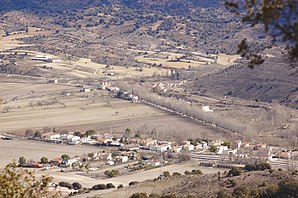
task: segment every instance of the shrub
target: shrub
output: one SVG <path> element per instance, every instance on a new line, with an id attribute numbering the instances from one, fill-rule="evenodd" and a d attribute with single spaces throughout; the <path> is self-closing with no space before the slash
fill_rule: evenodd
<path id="1" fill-rule="evenodd" d="M 72 185 L 73 189 L 76 190 L 80 190 L 81 188 L 82 187 L 80 183 L 76 182 L 75 181 Z"/>
<path id="2" fill-rule="evenodd" d="M 190 175 L 192 173 L 189 171 L 185 171 L 184 174 L 186 175 Z"/>
<path id="3" fill-rule="evenodd" d="M 120 189 L 124 187 L 121 183 L 117 188 L 118 189 Z"/>
<path id="4" fill-rule="evenodd" d="M 169 171 L 164 171 L 163 173 L 164 177 L 170 177 L 170 175 Z"/>
<path id="5" fill-rule="evenodd" d="M 161 198 L 161 196 L 155 193 L 153 193 L 149 195 L 149 198 Z"/>
<path id="6" fill-rule="evenodd" d="M 106 186 L 108 189 L 115 188 L 115 187 L 112 183 L 108 183 Z"/>
<path id="7" fill-rule="evenodd" d="M 113 170 L 109 171 L 107 170 L 103 173 L 109 177 L 115 177 L 119 175 L 120 174 L 119 170 Z"/>
<path id="8" fill-rule="evenodd" d="M 242 198 L 242 197 L 244 198 L 249 196 L 249 190 L 244 186 L 239 186 L 235 188 L 232 194 L 234 197 L 238 198 Z"/>
<path id="9" fill-rule="evenodd" d="M 228 179 L 227 183 L 231 185 L 231 187 L 235 187 L 236 186 L 236 182 L 232 179 L 230 179 L 232 180 Z"/>
<path id="10" fill-rule="evenodd" d="M 107 186 L 104 184 L 96 184 L 98 185 L 94 185 L 92 188 L 92 190 L 103 190 L 107 189 Z"/>
<path id="11" fill-rule="evenodd" d="M 193 170 L 192 169 L 191 174 L 197 175 L 198 174 L 203 174 L 201 170 Z"/>
<path id="12" fill-rule="evenodd" d="M 69 189 L 72 189 L 73 187 L 71 183 L 67 182 L 59 182 L 58 186 L 59 185 L 61 187 L 65 187 Z"/>
<path id="13" fill-rule="evenodd" d="M 231 167 L 233 168 L 229 171 L 228 175 L 231 176 L 239 176 L 242 172 L 242 170 L 240 168 L 236 167 Z"/>
<path id="14" fill-rule="evenodd" d="M 134 194 L 129 197 L 131 198 L 148 198 L 147 194 L 145 193 L 134 193 Z"/>
<path id="15" fill-rule="evenodd" d="M 217 151 L 217 147 L 213 145 L 212 144 L 209 148 L 209 151 L 212 152 L 216 152 Z"/>
<path id="16" fill-rule="evenodd" d="M 254 171 L 267 170 L 265 169 L 271 170 L 271 165 L 267 163 L 258 163 L 256 164 L 249 164 L 245 165 L 244 169 L 247 171 Z"/>
<path id="17" fill-rule="evenodd" d="M 171 175 L 174 176 L 181 176 L 181 174 L 177 172 L 175 172 Z"/>
<path id="18" fill-rule="evenodd" d="M 134 181 L 133 181 L 129 183 L 129 186 L 135 185 L 139 183 L 140 182 Z"/>
<path id="19" fill-rule="evenodd" d="M 217 198 L 229 198 L 230 197 L 228 193 L 226 191 L 222 190 L 220 190 L 217 194 Z"/>

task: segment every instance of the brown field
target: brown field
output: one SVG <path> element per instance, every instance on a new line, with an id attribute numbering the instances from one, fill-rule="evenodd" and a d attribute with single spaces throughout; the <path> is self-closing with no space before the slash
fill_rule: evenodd
<path id="1" fill-rule="evenodd" d="M 140 131 L 145 135 L 166 138 L 181 137 L 182 131 L 184 136 L 191 137 L 210 137 L 217 138 L 224 134 L 217 130 L 198 123 L 144 104 L 136 104 L 120 99 L 112 98 L 107 91 L 94 91 L 90 93 L 83 93 L 79 92 L 80 88 L 65 84 L 54 84 L 21 82 L 1 82 L 3 86 L 0 87 L 1 96 L 5 101 L 0 107 L 0 121 L 1 125 L 0 132 L 18 132 L 23 133 L 27 129 L 41 130 L 45 127 L 55 128 L 59 131 L 65 130 L 78 131 L 82 131 L 90 129 L 94 129 L 103 133 L 121 133 L 124 129 L 129 128 L 135 131 Z M 60 93 L 63 91 L 71 94 L 69 97 Z"/>

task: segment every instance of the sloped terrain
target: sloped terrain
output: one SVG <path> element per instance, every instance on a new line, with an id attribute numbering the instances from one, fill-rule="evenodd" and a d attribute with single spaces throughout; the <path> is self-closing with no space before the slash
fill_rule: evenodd
<path id="1" fill-rule="evenodd" d="M 252 69 L 244 64 L 240 64 L 239 66 L 231 67 L 220 72 L 206 76 L 195 81 L 192 86 L 193 90 L 198 94 L 203 95 L 213 95 L 222 96 L 227 95 L 252 100 L 256 100 L 268 102 L 279 101 L 277 102 L 286 103 L 292 107 L 298 108 L 298 78 L 297 63 L 289 64 L 289 60 L 284 55 L 277 53 L 277 49 L 276 49 L 270 51 L 274 52 L 274 57 L 267 58 L 264 64 L 256 66 Z"/>

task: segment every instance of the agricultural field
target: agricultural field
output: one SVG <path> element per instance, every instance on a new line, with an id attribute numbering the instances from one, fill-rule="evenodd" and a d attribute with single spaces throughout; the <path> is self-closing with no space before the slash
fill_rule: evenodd
<path id="1" fill-rule="evenodd" d="M 0 140 L 0 147 L 1 151 L 6 151 L 0 153 L 1 160 L 0 165 L 1 168 L 8 164 L 13 162 L 13 160 L 18 161 L 19 157 L 24 156 L 28 160 L 32 159 L 33 160 L 38 161 L 44 156 L 49 159 L 53 159 L 60 156 L 65 153 L 71 156 L 86 154 L 86 153 L 98 151 L 99 149 L 95 147 L 85 146 L 77 146 L 63 145 L 53 144 L 35 141 L 12 140 Z"/>

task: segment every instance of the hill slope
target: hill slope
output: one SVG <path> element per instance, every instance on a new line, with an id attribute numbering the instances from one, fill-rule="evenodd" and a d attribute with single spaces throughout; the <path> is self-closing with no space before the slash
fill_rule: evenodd
<path id="1" fill-rule="evenodd" d="M 195 81 L 193 85 L 194 91 L 199 94 L 208 95 L 218 95 L 220 96 L 229 95 L 246 99 L 258 100 L 268 102 L 277 101 L 283 103 L 287 103 L 293 107 L 298 108 L 298 70 L 293 67 L 293 66 L 297 66 L 297 63 L 293 63 L 292 68 L 287 62 L 289 62 L 283 58 L 281 58 L 282 54 L 276 53 L 277 49 L 270 51 L 274 52 L 274 57 L 267 58 L 264 64 L 257 66 L 253 69 L 251 69 L 245 65 L 241 65 L 229 68 L 223 71 L 213 74 L 204 77 Z"/>

